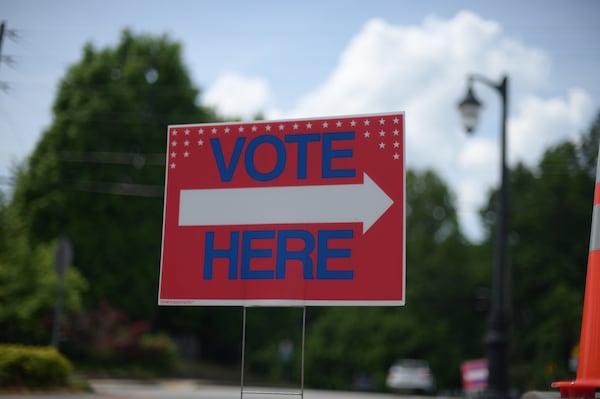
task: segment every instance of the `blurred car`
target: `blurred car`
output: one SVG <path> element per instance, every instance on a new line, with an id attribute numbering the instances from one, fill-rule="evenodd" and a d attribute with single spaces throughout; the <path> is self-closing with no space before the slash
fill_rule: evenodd
<path id="1" fill-rule="evenodd" d="M 389 389 L 397 391 L 404 391 L 428 394 L 433 394 L 435 390 L 435 379 L 430 369 L 428 364 L 425 360 L 409 359 L 403 359 L 394 363 L 389 369 L 386 380 L 386 385 Z"/>

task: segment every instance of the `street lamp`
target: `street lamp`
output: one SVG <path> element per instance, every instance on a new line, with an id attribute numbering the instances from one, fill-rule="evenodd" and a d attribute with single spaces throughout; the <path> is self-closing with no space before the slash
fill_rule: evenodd
<path id="1" fill-rule="evenodd" d="M 509 393 L 508 370 L 508 351 L 510 320 L 509 289 L 509 274 L 506 259 L 507 243 L 508 199 L 506 156 L 507 89 L 508 85 L 508 76 L 504 76 L 499 85 L 480 75 L 469 75 L 468 80 L 468 90 L 466 96 L 459 104 L 465 130 L 470 133 L 474 130 L 477 124 L 481 103 L 474 94 L 472 86 L 475 80 L 495 89 L 500 94 L 502 102 L 501 135 L 501 174 L 500 195 L 497 203 L 495 261 L 493 279 L 493 288 L 491 306 L 487 331 L 484 340 L 487 349 L 488 369 L 488 386 L 486 394 L 491 398 L 507 398 Z"/>
<path id="2" fill-rule="evenodd" d="M 472 86 L 470 81 L 467 93 L 465 97 L 459 104 L 459 108 L 463 121 L 463 125 L 467 133 L 472 133 L 477 125 L 479 117 L 479 112 L 482 104 L 475 96 L 473 92 Z"/>

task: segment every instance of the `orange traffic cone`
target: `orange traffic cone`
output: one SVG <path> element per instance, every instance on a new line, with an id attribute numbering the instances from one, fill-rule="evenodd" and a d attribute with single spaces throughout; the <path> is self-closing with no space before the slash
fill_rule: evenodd
<path id="1" fill-rule="evenodd" d="M 594 398 L 596 389 L 600 389 L 600 153 L 599 151 L 594 198 L 594 202 L 587 272 L 582 321 L 578 365 L 575 381 L 554 382 L 551 387 L 560 388 L 560 394 L 562 398 Z"/>

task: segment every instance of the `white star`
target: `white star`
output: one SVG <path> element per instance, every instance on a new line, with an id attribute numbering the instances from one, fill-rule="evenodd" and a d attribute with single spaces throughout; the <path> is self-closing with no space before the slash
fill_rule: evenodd
<path id="1" fill-rule="evenodd" d="M 184 135 L 189 135 L 190 134 L 190 130 L 189 129 L 185 129 L 184 133 L 186 134 Z"/>
<path id="2" fill-rule="evenodd" d="M 399 132 L 396 128 L 393 132 L 394 137 L 395 136 L 399 136 Z"/>
<path id="3" fill-rule="evenodd" d="M 386 148 L 385 147 L 385 143 L 384 142 L 380 142 L 379 144 L 379 148 L 382 149 Z"/>
<path id="4" fill-rule="evenodd" d="M 178 146 L 177 145 L 177 141 L 174 141 L 170 144 L 174 147 Z"/>
<path id="5" fill-rule="evenodd" d="M 324 121 L 322 125 L 323 127 L 324 128 L 328 128 L 328 122 L 326 121 L 325 122 Z"/>
<path id="6" fill-rule="evenodd" d="M 283 124 L 280 124 L 278 127 L 280 131 L 283 131 L 285 127 Z"/>
<path id="7" fill-rule="evenodd" d="M 241 125 L 238 129 L 238 130 L 240 133 L 244 131 L 244 127 L 242 126 Z"/>
<path id="8" fill-rule="evenodd" d="M 380 126 L 381 125 L 384 125 L 385 123 L 385 121 L 382 117 L 379 121 Z"/>
<path id="9" fill-rule="evenodd" d="M 254 133 L 255 131 L 256 133 L 257 129 L 256 125 L 253 125 L 251 129 Z"/>
<path id="10" fill-rule="evenodd" d="M 214 134 L 212 135 L 217 134 L 217 129 L 215 128 L 214 127 L 211 131 L 211 133 Z"/>
<path id="11" fill-rule="evenodd" d="M 175 169 L 176 165 L 174 162 L 170 164 L 171 169 Z"/>
<path id="12" fill-rule="evenodd" d="M 385 131 L 381 130 L 379 133 L 380 138 L 381 137 L 384 137 L 385 135 Z"/>
<path id="13" fill-rule="evenodd" d="M 185 158 L 189 157 L 189 152 L 187 151 L 184 152 L 184 157 L 187 157 Z"/>
<path id="14" fill-rule="evenodd" d="M 308 122 L 306 125 L 307 129 L 311 129 L 312 127 L 312 123 Z"/>
<path id="15" fill-rule="evenodd" d="M 370 124 L 370 122 L 368 119 L 364 121 L 364 125 L 367 126 L 371 125 Z"/>
<path id="16" fill-rule="evenodd" d="M 366 138 L 369 138 L 370 137 L 370 133 L 371 132 L 367 131 L 364 133 L 364 137 Z"/>
<path id="17" fill-rule="evenodd" d="M 269 125 L 266 126 L 266 131 L 271 131 L 271 126 Z"/>
<path id="18" fill-rule="evenodd" d="M 356 126 L 356 124 L 355 120 L 352 120 L 350 124 L 352 127 Z"/>
<path id="19" fill-rule="evenodd" d="M 187 140 L 184 141 L 184 146 L 189 146 L 189 141 Z"/>
<path id="20" fill-rule="evenodd" d="M 204 142 L 201 138 L 200 140 L 197 141 L 199 142 L 197 142 L 199 146 L 201 146 L 205 143 Z"/>
<path id="21" fill-rule="evenodd" d="M 175 136 L 176 136 L 178 132 L 177 131 L 175 128 L 172 132 L 172 135 Z"/>
<path id="22" fill-rule="evenodd" d="M 399 118 L 395 117 L 393 120 L 394 125 L 395 124 L 398 124 L 399 122 Z"/>
<path id="23" fill-rule="evenodd" d="M 230 128 L 228 127 L 226 127 L 224 131 L 226 135 L 227 134 L 230 132 Z"/>
<path id="24" fill-rule="evenodd" d="M 400 144 L 398 141 L 395 141 L 393 144 L 394 148 L 399 148 Z"/>
<path id="25" fill-rule="evenodd" d="M 293 128 L 295 130 L 297 130 L 299 127 L 300 126 L 296 123 L 294 123 Z"/>
<path id="26" fill-rule="evenodd" d="M 340 128 L 342 126 L 342 122 L 341 121 L 337 121 L 336 123 L 336 127 Z"/>
<path id="27" fill-rule="evenodd" d="M 204 129 L 200 128 L 199 130 L 198 128 L 198 133 L 199 135 L 203 135 L 204 133 Z"/>
<path id="28" fill-rule="evenodd" d="M 397 153 L 394 153 L 393 158 L 394 160 L 398 160 L 400 157 L 401 156 Z"/>
<path id="29" fill-rule="evenodd" d="M 175 158 L 176 156 L 176 152 L 172 152 L 171 155 L 172 158 Z"/>

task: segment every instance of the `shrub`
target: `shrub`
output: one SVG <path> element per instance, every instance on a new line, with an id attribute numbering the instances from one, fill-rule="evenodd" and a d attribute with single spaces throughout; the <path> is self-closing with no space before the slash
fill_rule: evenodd
<path id="1" fill-rule="evenodd" d="M 176 345 L 166 335 L 150 333 L 151 325 L 148 321 L 131 321 L 126 313 L 114 307 L 107 302 L 103 302 L 97 309 L 84 312 L 69 314 L 63 330 L 63 341 L 62 350 L 77 364 L 83 363 L 89 367 L 112 368 L 126 368 L 130 367 L 142 369 L 153 374 L 167 374 L 173 371 L 177 363 L 178 355 Z"/>
<path id="2" fill-rule="evenodd" d="M 2 344 L 0 347 L 0 387 L 26 387 L 33 388 L 63 386 L 68 384 L 69 376 L 72 370 L 72 365 L 67 359 L 52 347 L 39 347 L 19 345 L 10 345 Z"/>
<path id="3" fill-rule="evenodd" d="M 159 373 L 169 373 L 174 370 L 177 362 L 178 356 L 177 348 L 174 342 L 167 336 L 163 334 L 145 334 L 141 339 L 139 343 L 140 353 L 140 359 L 147 368 Z"/>

